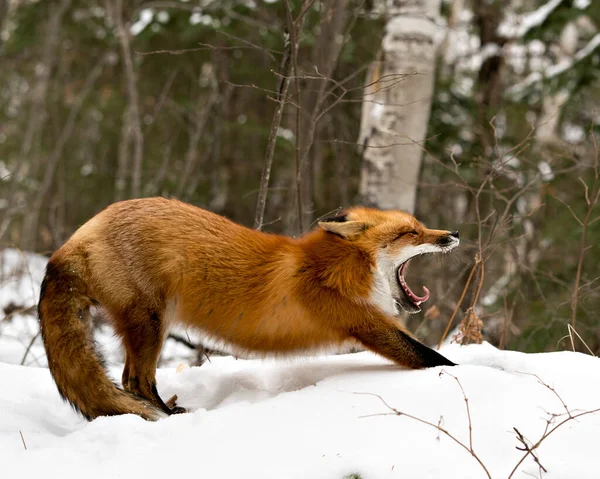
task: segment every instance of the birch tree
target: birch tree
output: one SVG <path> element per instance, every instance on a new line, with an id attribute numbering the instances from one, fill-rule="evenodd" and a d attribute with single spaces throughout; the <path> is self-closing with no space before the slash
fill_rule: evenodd
<path id="1" fill-rule="evenodd" d="M 423 153 L 422 144 L 426 137 L 434 85 L 436 20 L 439 16 L 440 0 L 385 0 L 387 23 L 378 61 L 372 64 L 369 70 L 362 113 L 359 142 L 364 148 L 359 192 L 364 202 L 383 208 L 395 208 L 414 212 L 417 188 Z"/>

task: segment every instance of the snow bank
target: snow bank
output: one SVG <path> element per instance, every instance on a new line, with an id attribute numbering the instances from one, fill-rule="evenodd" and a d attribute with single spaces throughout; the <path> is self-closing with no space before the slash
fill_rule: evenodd
<path id="1" fill-rule="evenodd" d="M 513 427 L 533 444 L 550 428 L 567 418 L 567 410 L 574 414 L 600 408 L 600 359 L 576 353 L 527 354 L 498 350 L 488 345 L 463 347 L 446 345 L 441 352 L 461 366 L 417 371 L 406 371 L 371 353 L 283 361 L 237 360 L 231 357 L 211 357 L 211 362 L 197 368 L 182 367 L 158 370 L 159 391 L 165 399 L 177 393 L 180 404 L 191 412 L 150 424 L 135 416 L 100 418 L 88 424 L 60 399 L 47 368 L 20 366 L 25 350 L 32 343 L 24 364 L 43 367 L 46 363 L 34 313 L 12 313 L 12 319 L 0 321 L 0 444 L 2 471 L 10 477 L 29 478 L 59 475 L 64 479 L 128 477 L 164 478 L 195 475 L 216 478 L 420 478 L 485 478 L 486 472 L 467 450 L 438 430 L 407 416 L 392 415 L 382 400 L 395 409 L 440 426 L 469 448 L 469 421 L 461 385 L 470 407 L 473 449 L 493 478 L 507 478 L 523 455 Z M 600 462 L 596 444 L 600 431 L 600 412 L 568 421 L 544 440 L 535 453 L 550 479 L 597 478 Z M 46 258 L 5 249 L 0 255 L 0 306 L 35 307 Z M 120 346 L 107 327 L 98 333 L 111 365 L 111 375 L 118 379 L 122 371 Z M 192 358 L 192 353 L 173 342 L 167 342 L 165 349 L 169 366 Z M 539 477 L 539 468 L 529 455 L 512 478 Z"/>
<path id="2" fill-rule="evenodd" d="M 377 395 L 398 410 L 441 425 L 458 440 L 469 445 L 469 426 L 464 397 L 455 379 L 441 371 L 456 375 L 469 401 L 474 450 L 494 478 L 506 478 L 522 456 L 513 426 L 534 444 L 543 433 L 550 414 L 563 415 L 554 420 L 564 419 L 565 408 L 556 394 L 537 380 L 534 373 L 555 390 L 571 411 L 579 412 L 600 407 L 600 360 L 577 353 L 526 354 L 497 350 L 488 345 L 444 348 L 443 352 L 462 366 L 407 372 L 370 353 L 280 362 L 216 358 L 199 368 L 163 369 L 158 371 L 159 389 L 164 398 L 177 392 L 180 404 L 192 411 L 151 424 L 135 416 L 100 418 L 88 424 L 60 400 L 47 369 L 0 364 L 0 381 L 5 386 L 0 394 L 0 445 L 4 471 L 14 471 L 21 478 L 60 474 L 64 478 L 137 477 L 185 477 L 191 475 L 219 478 L 462 478 L 483 478 L 486 473 L 470 454 L 442 433 L 409 417 L 391 415 Z M 596 442 L 600 429 L 600 414 L 591 414 L 566 423 L 541 444 L 536 453 L 551 478 L 596 478 L 600 463 Z M 538 477 L 538 465 L 528 456 L 513 478 Z M 20 431 L 27 447 L 25 451 Z"/>

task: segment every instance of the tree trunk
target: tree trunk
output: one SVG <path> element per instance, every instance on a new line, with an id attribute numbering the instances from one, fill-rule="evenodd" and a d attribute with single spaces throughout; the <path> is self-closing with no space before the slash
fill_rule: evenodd
<path id="1" fill-rule="evenodd" d="M 120 139 L 118 147 L 118 161 L 115 179 L 115 192 L 114 201 L 116 202 L 125 199 L 126 195 L 126 189 L 128 182 L 129 172 L 130 146 L 132 133 L 131 108 L 128 106 L 122 116 L 122 121 Z"/>
<path id="2" fill-rule="evenodd" d="M 359 143 L 364 146 L 360 186 L 360 194 L 365 203 L 384 208 L 394 208 L 414 212 L 417 188 L 423 152 L 422 145 L 426 137 L 434 88 L 436 19 L 439 13 L 440 0 L 387 0 L 388 20 L 379 61 L 374 62 L 369 69 L 362 114 Z M 404 74 L 412 74 L 404 79 Z"/>
<path id="3" fill-rule="evenodd" d="M 537 127 L 536 136 L 539 147 L 551 146 L 556 145 L 561 143 L 559 128 L 560 124 L 560 113 L 563 105 L 567 103 L 570 97 L 570 91 L 566 87 L 559 90 L 543 96 L 542 106 L 542 110 L 537 122 Z M 566 24 L 561 33 L 558 48 L 557 63 L 566 62 L 573 58 L 577 50 L 579 35 L 577 24 L 573 21 Z"/>
<path id="4" fill-rule="evenodd" d="M 349 0 L 326 0 L 320 3 L 322 13 L 319 28 L 319 32 L 314 41 L 310 63 L 306 65 L 302 73 L 305 77 L 302 81 L 302 95 L 297 101 L 301 109 L 299 118 L 300 122 L 296 130 L 299 150 L 296 178 L 296 187 L 299 191 L 296 202 L 299 229 L 296 233 L 302 233 L 309 229 L 314 208 L 313 199 L 318 178 L 317 172 L 320 171 L 319 158 L 320 153 L 312 148 L 323 127 L 322 116 L 328 105 L 329 98 L 327 92 L 332 86 L 331 80 L 338 63 L 345 39 L 344 35 L 347 25 Z"/>
<path id="5" fill-rule="evenodd" d="M 186 194 L 188 181 L 193 175 L 197 173 L 197 165 L 199 158 L 199 149 L 200 141 L 204 135 L 209 119 L 212 119 L 212 112 L 215 105 L 219 102 L 220 98 L 217 81 L 214 70 L 216 68 L 210 63 L 205 63 L 202 67 L 198 82 L 200 86 L 203 80 L 210 85 L 212 91 L 206 96 L 207 92 L 197 88 L 197 96 L 196 105 L 190 115 L 190 122 L 191 122 L 188 140 L 188 148 L 185 156 L 184 167 L 180 176 L 176 190 L 176 197 L 184 201 L 188 199 Z M 189 194 L 194 194 L 192 190 Z"/>
<path id="6" fill-rule="evenodd" d="M 102 73 L 107 57 L 103 57 L 89 74 L 69 112 L 67 119 L 57 139 L 52 152 L 45 160 L 46 166 L 39 190 L 28 215 L 24 218 L 22 243 L 26 249 L 33 251 L 38 247 L 38 234 L 43 210 L 47 207 L 49 198 L 56 174 L 58 166 L 63 156 L 64 150 L 75 129 L 77 120 L 80 112 L 86 99 L 92 90 L 96 82 Z"/>
<path id="7" fill-rule="evenodd" d="M 39 170 L 45 162 L 40 153 L 40 148 L 46 122 L 48 118 L 47 105 L 48 91 L 51 78 L 60 54 L 60 42 L 63 19 L 71 4 L 71 0 L 61 0 L 56 7 L 52 9 L 50 16 L 45 27 L 45 42 L 41 49 L 41 56 L 37 64 L 34 84 L 30 98 L 29 116 L 21 147 L 21 161 L 14 174 L 16 178 L 24 174 L 36 178 Z M 27 212 L 24 217 L 21 234 L 21 248 L 34 251 L 37 244 L 38 223 L 39 217 L 38 206 L 34 206 L 33 212 Z M 35 197 L 32 202 L 39 205 L 39 200 Z M 44 178 L 47 173 L 43 173 Z"/>
<path id="8" fill-rule="evenodd" d="M 126 83 L 129 102 L 129 112 L 128 119 L 131 130 L 131 137 L 133 140 L 133 160 L 131 176 L 131 197 L 136 198 L 141 197 L 142 187 L 142 168 L 144 153 L 144 140 L 142 128 L 141 113 L 139 96 L 137 86 L 137 74 L 132 55 L 131 42 L 130 22 L 123 19 L 123 0 L 115 0 L 108 4 L 112 10 L 112 14 L 116 27 L 116 34 L 121 47 L 123 67 Z"/>
<path id="9" fill-rule="evenodd" d="M 474 8 L 475 22 L 478 28 L 482 53 L 489 47 L 492 53 L 486 55 L 479 70 L 475 90 L 475 99 L 478 106 L 476 124 L 474 128 L 477 142 L 482 150 L 473 152 L 475 156 L 480 156 L 490 159 L 494 156 L 493 147 L 496 143 L 495 132 L 491 124 L 498 111 L 501 102 L 503 73 L 505 64 L 505 58 L 501 48 L 507 42 L 507 38 L 498 35 L 498 28 L 504 17 L 501 3 L 496 2 L 492 3 L 478 2 Z M 488 173 L 484 170 L 483 175 Z"/>

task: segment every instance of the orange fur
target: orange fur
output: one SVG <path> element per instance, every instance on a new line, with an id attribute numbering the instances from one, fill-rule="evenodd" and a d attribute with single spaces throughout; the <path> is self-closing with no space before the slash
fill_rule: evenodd
<path id="1" fill-rule="evenodd" d="M 264 353 L 301 353 L 356 340 L 393 361 L 412 368 L 452 363 L 414 340 L 391 316 L 371 301 L 379 253 L 395 257 L 408 247 L 445 241 L 450 232 L 425 229 L 411 214 L 353 207 L 341 221 L 324 221 L 314 230 L 298 239 L 250 230 L 212 213 L 172 199 L 149 198 L 115 203 L 83 225 L 50 259 L 39 302 L 40 322 L 50 368 L 61 395 L 87 418 L 132 412 L 151 420 L 179 410 L 168 407 L 156 393 L 155 370 L 160 350 L 170 324 L 178 323 L 195 328 L 240 350 Z M 86 319 L 90 305 L 100 305 L 109 315 L 127 351 L 122 390 L 109 381 L 94 351 Z"/>

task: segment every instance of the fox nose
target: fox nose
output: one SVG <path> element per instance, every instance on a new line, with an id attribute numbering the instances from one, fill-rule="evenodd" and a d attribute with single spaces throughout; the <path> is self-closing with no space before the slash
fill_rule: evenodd
<path id="1" fill-rule="evenodd" d="M 450 231 L 450 236 L 455 237 L 453 238 L 459 239 L 459 232 L 457 231 L 452 231 L 451 233 Z"/>

